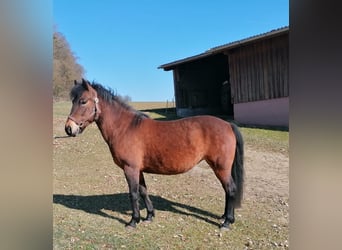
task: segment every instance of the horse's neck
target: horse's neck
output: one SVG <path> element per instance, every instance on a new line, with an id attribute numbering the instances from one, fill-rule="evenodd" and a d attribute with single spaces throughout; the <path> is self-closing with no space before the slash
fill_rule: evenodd
<path id="1" fill-rule="evenodd" d="M 129 127 L 129 125 L 133 116 L 130 112 L 126 110 L 118 104 L 107 104 L 102 106 L 101 113 L 99 119 L 96 123 L 103 137 L 108 144 L 110 144 L 115 141 L 117 141 L 117 136 L 124 134 Z"/>

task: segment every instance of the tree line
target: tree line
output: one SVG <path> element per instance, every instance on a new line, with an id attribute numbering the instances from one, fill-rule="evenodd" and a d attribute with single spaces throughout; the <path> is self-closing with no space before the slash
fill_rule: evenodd
<path id="1" fill-rule="evenodd" d="M 74 80 L 80 80 L 84 75 L 85 71 L 82 65 L 77 62 L 77 58 L 72 51 L 68 42 L 63 34 L 55 30 L 53 33 L 53 100 L 69 100 L 69 93 L 74 83 Z"/>

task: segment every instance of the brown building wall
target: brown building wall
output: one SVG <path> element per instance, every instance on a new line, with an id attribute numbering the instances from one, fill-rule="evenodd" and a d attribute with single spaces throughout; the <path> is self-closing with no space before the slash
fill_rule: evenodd
<path id="1" fill-rule="evenodd" d="M 259 41 L 255 43 L 227 51 L 229 62 L 230 81 L 232 89 L 233 102 L 234 104 L 247 102 L 251 102 L 276 98 L 287 97 L 289 96 L 288 74 L 288 33 L 281 36 Z"/>

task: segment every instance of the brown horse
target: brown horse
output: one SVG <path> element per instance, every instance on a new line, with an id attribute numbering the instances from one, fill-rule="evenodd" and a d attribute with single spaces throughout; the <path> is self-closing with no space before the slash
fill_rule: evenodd
<path id="1" fill-rule="evenodd" d="M 235 223 L 234 209 L 241 205 L 244 175 L 243 160 L 243 139 L 236 125 L 226 122 L 221 119 L 211 116 L 197 116 L 171 121 L 156 121 L 130 107 L 111 91 L 106 89 L 99 84 L 89 82 L 83 79 L 81 84 L 76 82 L 70 94 L 73 105 L 65 125 L 65 131 L 70 136 L 75 136 L 80 133 L 91 123 L 95 121 L 110 149 L 114 162 L 123 170 L 128 183 L 133 215 L 127 226 L 134 227 L 140 221 L 139 198 L 141 196 L 147 208 L 147 221 L 151 221 L 155 211 L 148 195 L 143 173 L 149 173 L 170 175 L 183 173 L 189 170 L 203 159 L 208 163 L 223 186 L 225 193 L 225 209 L 222 217 L 224 221 L 221 227 L 228 228 L 230 223 Z"/>

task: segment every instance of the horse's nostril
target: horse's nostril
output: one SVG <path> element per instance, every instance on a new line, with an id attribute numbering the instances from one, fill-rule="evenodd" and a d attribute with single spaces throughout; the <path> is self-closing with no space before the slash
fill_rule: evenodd
<path id="1" fill-rule="evenodd" d="M 72 130 L 70 126 L 65 126 L 65 132 L 70 136 L 72 134 Z"/>

